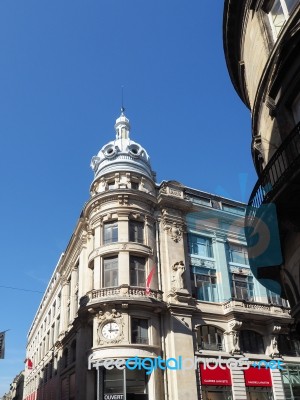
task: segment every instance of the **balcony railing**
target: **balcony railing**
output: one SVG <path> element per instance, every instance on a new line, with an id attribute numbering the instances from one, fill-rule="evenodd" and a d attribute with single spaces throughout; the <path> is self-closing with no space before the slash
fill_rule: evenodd
<path id="1" fill-rule="evenodd" d="M 250 226 L 252 221 L 256 214 L 257 209 L 264 203 L 268 203 L 272 200 L 279 189 L 283 181 L 287 181 L 294 171 L 296 166 L 300 163 L 300 123 L 298 123 L 271 158 L 263 171 L 252 192 L 249 200 L 246 215 L 247 225 Z"/>
<path id="2" fill-rule="evenodd" d="M 123 285 L 118 287 L 112 287 L 95 290 L 93 290 L 88 293 L 89 301 L 93 301 L 111 297 L 115 297 L 138 298 L 150 298 L 158 300 L 162 300 L 162 292 L 158 290 L 150 289 L 143 287 L 136 287 Z"/>

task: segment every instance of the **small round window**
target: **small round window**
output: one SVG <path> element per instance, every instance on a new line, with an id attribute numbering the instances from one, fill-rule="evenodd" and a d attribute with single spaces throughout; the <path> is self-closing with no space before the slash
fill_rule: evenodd
<path id="1" fill-rule="evenodd" d="M 139 147 L 135 145 L 131 145 L 129 148 L 129 152 L 131 156 L 135 157 L 139 157 L 140 153 L 140 149 Z"/>
<path id="2" fill-rule="evenodd" d="M 116 151 L 114 147 L 111 146 L 106 149 L 105 150 L 105 156 L 109 158 L 110 158 L 114 156 Z"/>

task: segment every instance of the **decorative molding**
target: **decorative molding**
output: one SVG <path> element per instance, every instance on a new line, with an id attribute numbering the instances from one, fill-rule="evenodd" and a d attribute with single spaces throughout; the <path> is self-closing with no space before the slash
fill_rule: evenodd
<path id="1" fill-rule="evenodd" d="M 215 269 L 215 261 L 208 260 L 200 258 L 193 257 L 189 257 L 190 265 L 195 266 L 211 268 Z"/>
<path id="2" fill-rule="evenodd" d="M 97 332 L 97 343 L 98 345 L 102 345 L 113 344 L 121 342 L 124 338 L 124 334 L 123 330 L 124 324 L 123 315 L 115 309 L 113 307 L 110 312 L 109 310 L 105 311 L 100 310 L 96 317 L 98 321 Z M 111 339 L 106 339 L 102 334 L 102 329 L 108 322 L 113 322 L 117 324 L 119 328 L 119 334 L 117 338 L 110 340 Z"/>
<path id="3" fill-rule="evenodd" d="M 164 226 L 164 231 L 165 229 L 174 242 L 178 243 L 182 238 L 183 234 L 183 227 L 178 224 L 179 223 L 173 222 L 173 224 L 172 225 L 166 224 Z"/>

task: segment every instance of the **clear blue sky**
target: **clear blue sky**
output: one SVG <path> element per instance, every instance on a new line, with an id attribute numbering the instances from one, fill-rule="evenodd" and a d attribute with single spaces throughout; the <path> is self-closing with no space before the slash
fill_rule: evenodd
<path id="1" fill-rule="evenodd" d="M 123 84 L 126 112 L 132 125 L 131 138 L 141 143 L 150 154 L 153 169 L 157 171 L 158 181 L 174 179 L 192 187 L 246 201 L 256 179 L 250 155 L 250 114 L 234 91 L 226 69 L 222 44 L 222 22 L 223 0 L 50 0 L 1 0 L 0 5 L 0 135 L 1 228 L 0 232 L 1 254 L 1 272 L 0 285 L 40 291 L 44 290 L 60 255 L 64 251 L 84 203 L 89 197 L 89 186 L 93 177 L 89 162 L 103 144 L 114 138 L 113 125 L 119 114 Z M 0 395 L 7 391 L 13 378 L 24 366 L 26 335 L 42 295 L 38 293 L 17 291 L 0 287 L 0 330 L 10 329 L 7 335 L 5 360 L 0 360 Z"/>

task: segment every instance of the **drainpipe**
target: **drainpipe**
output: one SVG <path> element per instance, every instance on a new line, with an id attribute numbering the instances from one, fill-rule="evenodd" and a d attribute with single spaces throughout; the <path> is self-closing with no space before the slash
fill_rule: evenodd
<path id="1" fill-rule="evenodd" d="M 162 290 L 161 268 L 160 260 L 160 256 L 159 235 L 159 222 L 158 219 L 155 223 L 156 229 L 156 243 L 157 263 L 158 285 L 159 290 L 163 291 Z M 162 352 L 165 357 L 165 353 L 166 355 L 165 348 L 166 348 L 165 341 L 164 330 L 165 332 L 164 325 L 164 321 L 162 317 L 162 314 L 160 312 L 160 332 L 162 347 Z M 164 383 L 165 400 L 169 400 L 168 385 L 168 371 L 167 369 L 164 371 L 165 379 L 163 379 Z"/>

